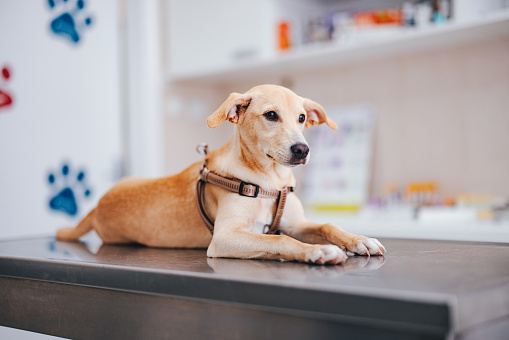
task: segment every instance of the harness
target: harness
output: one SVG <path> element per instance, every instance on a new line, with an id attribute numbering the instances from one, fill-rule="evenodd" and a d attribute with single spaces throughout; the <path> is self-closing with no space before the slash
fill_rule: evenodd
<path id="1" fill-rule="evenodd" d="M 271 225 L 265 225 L 264 234 L 274 234 L 278 231 L 285 206 L 287 194 L 294 191 L 294 187 L 285 187 L 281 190 L 266 190 L 255 184 L 246 182 L 236 179 L 232 179 L 221 176 L 207 169 L 208 160 L 206 158 L 201 166 L 196 188 L 196 193 L 198 209 L 201 217 L 206 226 L 213 235 L 214 223 L 210 218 L 205 210 L 205 187 L 207 183 L 212 184 L 228 191 L 237 193 L 242 196 L 253 198 L 266 198 L 277 199 L 276 203 L 277 205 L 273 220 Z M 206 156 L 208 152 L 208 145 L 204 143 L 197 146 L 197 152 Z"/>

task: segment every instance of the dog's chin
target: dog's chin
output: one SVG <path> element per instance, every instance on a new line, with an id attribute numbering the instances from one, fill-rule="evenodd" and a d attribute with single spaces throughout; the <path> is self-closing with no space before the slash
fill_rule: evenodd
<path id="1" fill-rule="evenodd" d="M 286 165 L 286 166 L 291 167 L 295 167 L 301 165 L 306 165 L 308 159 L 306 158 L 307 159 L 292 160 L 287 164 Z"/>
<path id="2" fill-rule="evenodd" d="M 292 168 L 301 165 L 306 165 L 308 161 L 309 157 L 308 157 L 304 159 L 296 159 L 290 158 L 290 159 L 286 161 L 282 161 L 275 158 L 268 154 L 265 155 L 274 162 L 284 166 Z"/>
<path id="3" fill-rule="evenodd" d="M 298 166 L 300 165 L 304 165 L 304 163 L 290 163 L 286 164 L 284 164 L 282 165 L 290 168 L 293 168 Z"/>

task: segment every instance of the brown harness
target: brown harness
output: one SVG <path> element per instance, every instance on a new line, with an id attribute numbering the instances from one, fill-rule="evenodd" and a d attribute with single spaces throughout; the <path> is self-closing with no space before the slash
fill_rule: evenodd
<path id="1" fill-rule="evenodd" d="M 229 191 L 237 193 L 242 196 L 256 198 L 256 197 L 277 199 L 277 208 L 271 225 L 265 225 L 266 234 L 274 234 L 278 231 L 285 206 L 287 194 L 294 191 L 294 187 L 284 187 L 281 191 L 273 190 L 265 190 L 258 185 L 246 182 L 240 180 L 227 178 L 219 175 L 207 169 L 207 159 L 205 159 L 200 169 L 200 174 L 197 182 L 196 191 L 197 203 L 199 212 L 202 219 L 212 235 L 214 228 L 214 223 L 205 211 L 205 185 L 209 183 Z M 206 155 L 209 147 L 205 144 L 200 144 L 197 148 L 198 152 Z"/>

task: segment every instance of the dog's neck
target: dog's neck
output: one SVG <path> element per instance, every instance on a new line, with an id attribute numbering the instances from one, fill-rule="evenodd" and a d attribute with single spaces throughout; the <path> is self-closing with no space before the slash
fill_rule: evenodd
<path id="1" fill-rule="evenodd" d="M 291 168 L 287 167 L 275 162 L 259 152 L 251 150 L 247 144 L 242 139 L 237 129 L 234 129 L 234 135 L 228 142 L 218 149 L 212 151 L 207 158 L 209 159 L 208 168 L 212 171 L 226 177 L 235 178 L 251 183 L 256 184 L 267 190 L 280 190 L 287 186 L 295 186 L 295 179 Z"/>

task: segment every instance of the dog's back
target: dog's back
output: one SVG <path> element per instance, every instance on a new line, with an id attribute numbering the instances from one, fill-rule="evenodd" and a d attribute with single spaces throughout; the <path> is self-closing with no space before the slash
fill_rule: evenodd
<path id="1" fill-rule="evenodd" d="M 56 237 L 60 240 L 72 241 L 77 239 L 93 228 L 105 243 L 139 243 L 154 247 L 184 247 L 188 248 L 207 247 L 211 239 L 211 235 L 201 220 L 196 205 L 194 192 L 199 171 L 199 163 L 195 163 L 177 175 L 155 179 L 137 178 L 127 178 L 120 181 L 101 198 L 96 208 L 75 228 L 66 228 L 59 230 Z M 150 233 L 146 233 L 146 229 L 150 229 Z"/>

